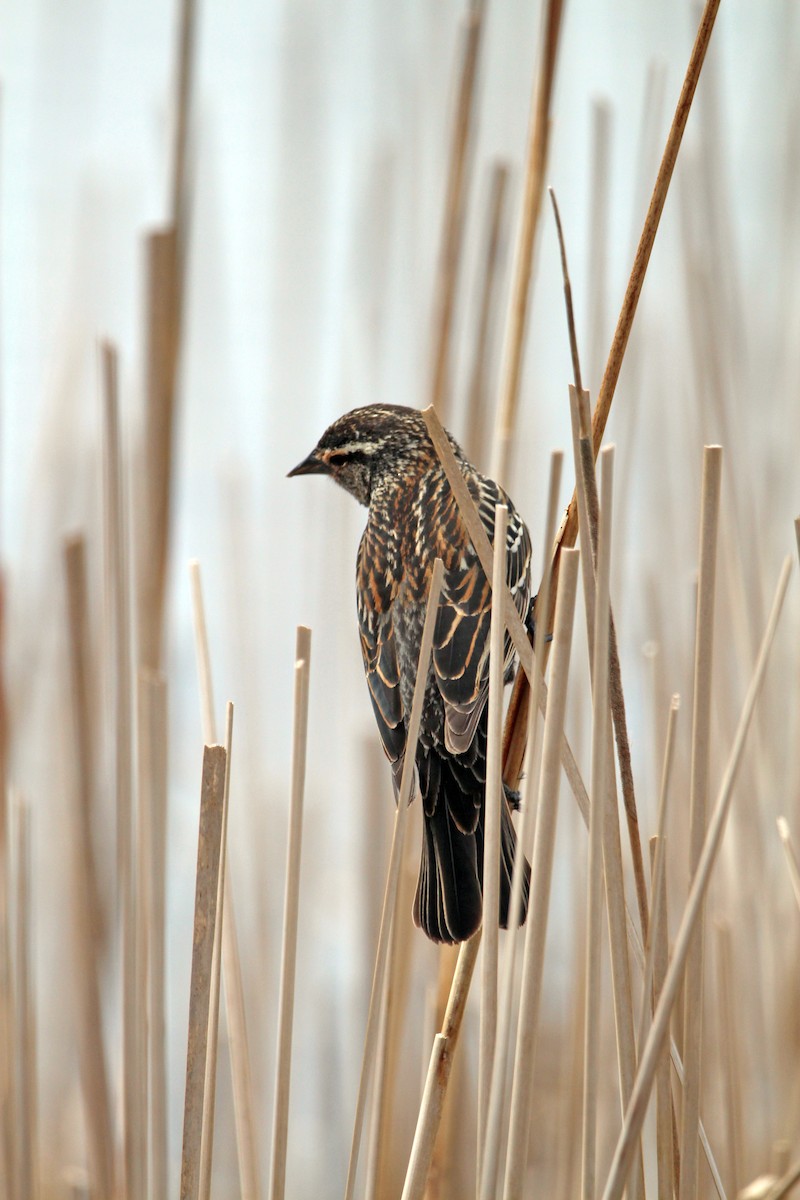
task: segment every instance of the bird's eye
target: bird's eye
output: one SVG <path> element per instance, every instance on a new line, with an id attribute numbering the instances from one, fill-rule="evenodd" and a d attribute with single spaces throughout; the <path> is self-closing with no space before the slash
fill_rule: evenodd
<path id="1" fill-rule="evenodd" d="M 328 464 L 334 467 L 341 466 L 347 461 L 348 455 L 342 452 L 330 454 L 328 458 Z"/>

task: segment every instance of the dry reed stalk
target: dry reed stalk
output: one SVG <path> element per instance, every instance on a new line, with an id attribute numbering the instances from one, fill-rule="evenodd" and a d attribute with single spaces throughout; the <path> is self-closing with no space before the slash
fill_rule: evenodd
<path id="1" fill-rule="evenodd" d="M 139 672 L 136 681 L 137 764 L 135 798 L 136 812 L 134 858 L 135 869 L 136 935 L 135 955 L 136 967 L 136 989 L 134 998 L 139 1056 L 137 1067 L 137 1084 L 141 1126 L 141 1159 L 137 1167 L 144 1194 L 150 1191 L 150 1166 L 151 1156 L 149 1138 L 152 1127 L 149 1100 L 150 1092 L 149 1069 L 151 1061 L 149 1030 L 149 976 L 150 946 L 153 934 L 152 928 L 151 885 L 153 870 L 151 855 L 153 842 L 152 823 L 154 818 L 146 747 L 147 735 L 143 727 L 147 717 L 143 692 L 143 672 Z"/>
<path id="2" fill-rule="evenodd" d="M 11 808 L 15 829 L 14 859 L 16 866 L 15 895 L 15 927 L 14 931 L 16 990 L 14 1008 L 16 1016 L 16 1069 L 17 1119 L 15 1163 L 18 1200 L 35 1200 L 39 1193 L 38 1166 L 38 1148 L 37 1041 L 34 982 L 32 976 L 32 967 L 34 959 L 32 933 L 34 925 L 32 910 L 31 879 L 31 815 L 29 805 L 21 798 L 12 796 Z"/>
<path id="3" fill-rule="evenodd" d="M 706 446 L 704 450 L 702 484 L 698 595 L 697 605 L 690 780 L 690 878 L 696 870 L 705 838 L 711 728 L 711 702 L 717 543 L 722 462 L 722 447 Z M 695 937 L 687 960 L 685 983 L 685 1016 L 683 1050 L 685 1075 L 681 1138 L 680 1200 L 696 1200 L 698 1183 L 699 1148 L 697 1133 L 701 1088 L 702 1021 L 704 961 L 703 909 L 701 905 Z"/>
<path id="4" fill-rule="evenodd" d="M 593 702 L 591 775 L 591 804 L 589 835 L 585 979 L 587 999 L 584 1030 L 584 1086 L 582 1132 L 582 1171 L 581 1194 L 583 1200 L 594 1200 L 596 1192 L 596 1140 L 598 1085 L 600 1052 L 601 950 L 603 909 L 602 898 L 603 877 L 602 864 L 604 799 L 608 790 L 609 678 L 610 567 L 611 563 L 612 495 L 609 481 L 608 494 L 604 488 L 596 551 L 597 573 L 594 595 L 593 665 L 592 674 Z M 584 556 L 590 558 L 589 547 L 584 547 Z M 584 581 L 588 575 L 584 566 Z"/>
<path id="5" fill-rule="evenodd" d="M 221 955 L 218 947 L 215 958 L 216 970 L 221 970 L 224 987 L 239 1172 L 243 1200 L 257 1200 L 260 1193 L 250 1065 L 244 1002 L 244 991 L 230 871 L 226 868 L 222 876 L 224 899 L 224 919 L 220 921 Z M 208 745 L 216 740 L 216 727 L 211 666 L 200 566 L 196 559 L 189 566 L 202 721 L 205 741 Z M 217 1037 L 211 1041 L 210 1070 L 216 1080 Z M 218 1003 L 218 990 L 213 988 L 210 1013 L 216 1024 L 217 1018 L 213 1013 L 213 1005 Z M 213 1119 L 207 1109 L 205 1122 L 212 1138 L 211 1123 Z"/>
<path id="6" fill-rule="evenodd" d="M 167 779 L 167 728 L 166 683 L 161 674 L 142 671 L 139 676 L 140 708 L 139 737 L 141 760 L 141 781 L 149 811 L 148 876 L 146 882 L 149 925 L 148 945 L 147 1004 L 150 1098 L 149 1116 L 150 1184 L 153 1196 L 166 1196 L 168 1180 L 166 1014 L 165 1000 L 166 924 L 166 839 L 168 794 Z"/>
<path id="7" fill-rule="evenodd" d="M 396 906 L 408 805 L 414 778 L 416 751 L 436 617 L 443 576 L 443 563 L 437 559 L 432 573 L 422 637 L 412 707 L 407 732 L 403 767 L 381 918 L 380 930 L 371 990 L 345 1194 L 345 1200 L 353 1200 L 368 1087 L 376 1050 L 380 1011 L 380 998 L 383 990 L 391 926 L 396 917 Z"/>
<path id="8" fill-rule="evenodd" d="M 492 454 L 491 476 L 501 484 L 507 477 L 511 444 L 516 421 L 529 302 L 535 241 L 541 207 L 547 158 L 554 82 L 564 0 L 548 0 L 545 7 L 541 59 L 535 78 L 529 122 L 529 134 L 520 225 L 516 243 L 512 290 L 505 332 L 498 406 Z"/>
<path id="9" fill-rule="evenodd" d="M 564 573 L 556 611 L 550 693 L 545 720 L 528 918 L 526 931 L 518 1025 L 511 1099 L 509 1138 L 506 1163 L 504 1200 L 518 1200 L 522 1193 L 527 1151 L 533 1088 L 533 1074 L 556 828 L 561 745 L 566 702 L 579 553 L 573 552 L 564 559 Z M 482 1183 L 482 1197 L 494 1195 L 494 1181 L 485 1174 Z"/>
<path id="10" fill-rule="evenodd" d="M 457 1132 L 460 1127 L 460 1115 L 457 1100 L 457 1091 L 453 1089 L 445 1100 L 441 1129 L 434 1142 L 433 1155 L 426 1185 L 425 1200 L 440 1200 L 441 1196 L 449 1197 L 450 1175 L 452 1168 Z M 441 1029 L 457 964 L 459 949 L 457 945 L 442 946 L 439 953 L 439 965 L 436 1000 L 435 1031 Z"/>
<path id="11" fill-rule="evenodd" d="M 603 802 L 607 811 L 601 820 L 606 904 L 610 944 L 615 1022 L 619 1067 L 620 1096 L 623 1113 L 632 1087 L 636 1069 L 636 1057 L 630 970 L 627 945 L 626 912 L 616 779 L 614 770 L 606 769 L 607 793 Z M 598 498 L 593 458 L 589 441 L 588 397 L 571 386 L 570 397 L 579 509 L 583 511 L 586 542 L 583 577 L 592 688 L 594 692 L 596 584 L 590 561 L 597 558 Z M 624 786 L 625 805 L 642 930 L 647 930 L 647 900 L 630 761 L 620 670 L 612 612 L 609 602 L 607 693 L 617 737 L 620 773 Z M 613 733 L 610 721 L 606 727 L 608 764 L 613 762 Z M 639 1154 L 637 1186 L 644 1188 L 643 1163 Z M 587 1145 L 587 1170 L 593 1175 L 593 1154 Z M 613 468 L 613 457 L 607 460 L 609 486 Z M 590 1117 L 589 1137 L 595 1136 Z"/>
<path id="12" fill-rule="evenodd" d="M 616 835 L 608 849 L 615 862 L 613 916 L 615 932 L 612 942 L 612 964 L 616 961 L 618 986 L 615 995 L 629 1008 L 629 1019 L 622 1021 L 622 1027 L 630 1032 L 626 1045 L 633 1048 L 633 1032 L 629 974 L 627 988 L 623 982 L 628 971 L 627 955 L 623 953 L 625 936 L 623 931 L 627 925 L 627 936 L 640 966 L 644 965 L 644 950 L 637 930 L 624 901 L 621 853 L 616 807 L 614 803 Z M 461 515 L 487 577 L 492 576 L 492 550 L 475 506 L 464 482 L 444 431 L 433 410 L 429 408 L 422 411 L 429 433 L 453 492 Z M 533 671 L 533 654 L 525 631 L 507 587 L 504 595 L 505 619 L 523 670 L 531 678 Z M 562 766 L 585 824 L 589 825 L 590 806 L 587 792 L 567 739 L 563 737 L 561 749 Z M 509 740 L 509 731 L 527 711 L 527 696 L 515 706 L 513 695 L 506 720 L 504 750 L 512 751 L 524 746 L 524 742 Z M 715 1160 L 701 1121 L 700 1138 L 718 1194 L 722 1199 L 724 1194 Z M 522 764 L 506 753 L 504 777 L 512 786 L 518 782 Z M 683 1065 L 676 1046 L 672 1044 L 671 1055 L 679 1081 L 683 1079 Z M 463 973 L 465 977 L 473 965 L 477 949 L 470 941 L 472 948 L 465 956 Z M 452 1003 L 465 1003 L 466 992 L 457 990 L 455 979 Z M 541 680 L 540 709 L 546 711 L 547 688 Z M 440 1114 L 433 1111 L 423 1119 L 438 1121 Z M 420 1114 L 417 1130 L 424 1117 Z M 441 1092 L 446 1090 L 446 1078 Z"/>
<path id="13" fill-rule="evenodd" d="M 509 175 L 509 168 L 505 163 L 496 162 L 492 169 L 482 260 L 477 321 L 473 341 L 474 346 L 468 391 L 465 444 L 470 461 L 478 462 L 483 453 L 488 403 L 487 377 L 489 370 L 500 278 L 504 262 L 505 237 Z"/>
<path id="14" fill-rule="evenodd" d="M 401 1200 L 421 1200 L 424 1194 L 436 1133 L 439 1127 L 446 1092 L 481 938 L 480 928 L 468 941 L 461 944 L 460 950 L 441 1033 L 434 1043 L 427 1080 L 432 1086 L 426 1086 L 419 1112 Z"/>
<path id="15" fill-rule="evenodd" d="M 538 694 L 544 662 L 544 638 L 535 641 L 534 704 L 530 709 L 532 728 L 529 734 L 530 757 L 513 871 L 508 923 L 508 933 L 500 994 L 502 1002 L 493 1069 L 487 1138 L 491 1160 L 488 1170 L 489 1179 L 495 1179 L 502 1152 L 502 1138 L 507 1125 L 507 1090 L 506 1083 L 509 1047 L 512 1029 L 512 1009 L 514 1001 L 516 956 L 519 939 L 515 936 L 520 922 L 524 860 L 533 839 L 533 825 L 536 809 L 534 790 L 538 752 Z M 555 533 L 563 457 L 562 451 L 553 451 L 551 461 L 543 545 L 550 546 Z M 545 597 L 551 582 L 547 570 L 542 585 Z"/>
<path id="16" fill-rule="evenodd" d="M 500 839 L 501 805 L 505 803 L 502 785 L 502 717 L 504 682 L 504 627 L 501 604 L 495 604 L 491 612 L 484 840 L 483 899 L 484 934 L 482 940 L 478 1092 L 477 1176 L 480 1180 L 489 1114 L 489 1105 L 497 1031 L 497 1004 L 499 927 L 496 915 L 499 911 L 500 883 Z M 498 503 L 495 508 L 492 596 L 500 596 L 506 580 L 506 537 L 508 507 Z"/>
<path id="17" fill-rule="evenodd" d="M 778 817 L 777 822 L 778 831 L 784 849 L 791 886 L 799 908 L 800 908 L 800 868 L 794 847 L 788 823 L 784 817 Z"/>
<path id="18" fill-rule="evenodd" d="M 84 539 L 78 535 L 65 539 L 64 562 L 67 598 L 67 618 L 77 779 L 72 791 L 73 805 L 72 890 L 76 969 L 73 973 L 76 992 L 78 1060 L 85 1107 L 86 1132 L 90 1177 L 93 1189 L 101 1196 L 112 1196 L 114 1184 L 114 1143 L 110 1093 L 103 1036 L 99 954 L 101 913 L 92 843 L 92 818 L 96 803 L 90 693 L 89 626 Z"/>
<path id="19" fill-rule="evenodd" d="M 431 402 L 445 419 L 449 406 L 449 367 L 452 326 L 466 212 L 471 137 L 474 120 L 476 83 L 486 0 L 471 0 L 461 33 L 461 57 L 458 94 L 452 135 L 432 326 L 435 331 L 431 394 Z"/>
<path id="20" fill-rule="evenodd" d="M 706 0 L 676 109 L 673 118 L 617 323 L 592 421 L 594 455 L 598 453 L 609 414 L 646 272 L 695 91 L 711 35 L 720 0 Z M 509 708 L 504 745 L 505 775 L 507 779 L 519 778 L 524 756 L 528 694 L 528 683 L 518 676 Z M 574 546 L 578 530 L 577 502 L 574 494 L 555 544 L 553 572 L 557 581 L 561 549 Z M 539 617 L 540 626 L 549 628 L 552 612 Z M 556 583 L 551 600 L 551 607 L 557 588 Z"/>
<path id="21" fill-rule="evenodd" d="M 792 561 L 787 557 L 782 568 L 772 606 L 714 809 L 708 827 L 702 853 L 695 872 L 675 943 L 672 958 L 640 1064 L 633 1092 L 614 1154 L 609 1175 L 602 1200 L 620 1200 L 644 1119 L 648 1100 L 663 1045 L 669 1031 L 669 1023 L 697 921 L 723 835 L 738 771 L 789 581 Z"/>
<path id="22" fill-rule="evenodd" d="M 199 828 L 188 1032 L 180 1194 L 182 1200 L 196 1200 L 199 1195 L 204 1104 L 214 937 L 217 914 L 217 895 L 220 863 L 227 754 L 223 746 L 208 746 L 204 749 Z"/>
<path id="23" fill-rule="evenodd" d="M 608 273 L 608 241 L 610 180 L 611 136 L 613 124 L 613 113 L 609 102 L 600 98 L 592 101 L 591 161 L 589 199 L 588 276 L 587 298 L 588 332 L 586 343 L 588 350 L 588 381 L 590 389 L 595 389 L 602 367 L 602 356 L 607 340 L 608 300 L 607 295 Z"/>
<path id="24" fill-rule="evenodd" d="M 137 903 L 136 841 L 137 825 L 133 804 L 132 636 L 130 606 L 130 565 L 128 527 L 119 409 L 118 360 L 116 348 L 106 340 L 100 346 L 104 419 L 104 503 L 106 523 L 106 556 L 105 585 L 113 621 L 113 683 L 115 726 L 115 781 L 117 832 L 117 898 L 122 950 L 122 1032 L 123 1176 L 125 1196 L 133 1200 L 143 1192 L 142 1166 L 146 1161 L 146 1079 L 142 1078 L 146 1034 L 142 965 L 136 959 L 140 939 Z"/>
<path id="25" fill-rule="evenodd" d="M 731 929 L 729 923 L 721 918 L 716 918 L 715 926 L 717 944 L 718 1000 L 721 1011 L 721 1038 L 723 1062 L 724 1112 L 726 1131 L 726 1146 L 728 1157 L 728 1182 L 731 1195 L 737 1196 L 743 1179 L 742 1154 L 745 1145 L 743 1115 L 741 1106 L 743 1091 L 738 1049 L 739 1045 L 734 998 L 734 976 L 732 964 L 732 948 Z"/>
<path id="26" fill-rule="evenodd" d="M 170 207 L 172 224 L 181 234 L 180 240 L 181 256 L 185 250 L 186 236 L 188 190 L 187 183 L 187 168 L 190 134 L 190 123 L 196 27 L 196 0 L 181 0 L 179 15 L 179 25 L 175 84 L 176 88 L 171 172 Z"/>
<path id="27" fill-rule="evenodd" d="M 16 1144 L 16 1132 L 20 1114 L 15 1109 L 16 1099 L 12 1074 L 12 1066 L 15 1056 L 15 1029 L 14 992 L 11 973 L 11 940 L 9 907 L 10 871 L 8 836 L 8 714 L 6 705 L 5 658 L 6 583 L 4 574 L 0 566 L 0 1046 L 3 1050 L 0 1054 L 0 1182 L 13 1200 L 18 1171 L 18 1148 Z M 0 96 L 0 118 L 3 109 Z"/>
<path id="28" fill-rule="evenodd" d="M 800 1181 L 800 1161 L 788 1169 L 784 1176 L 778 1180 L 772 1188 L 766 1195 L 765 1200 L 784 1200 Z"/>
<path id="29" fill-rule="evenodd" d="M 668 1047 L 662 1050 L 656 1073 L 656 1145 L 658 1200 L 673 1200 L 675 1175 L 674 1148 L 674 1124 Z M 669 962 L 667 895 L 663 880 L 666 843 L 661 836 L 650 840 L 651 858 L 652 900 L 651 938 L 653 945 L 653 975 L 652 998 L 654 1009 L 658 1004 Z"/>
<path id="30" fill-rule="evenodd" d="M 554 189 L 548 188 L 555 220 L 560 253 L 565 304 L 575 389 L 580 394 L 583 389 L 574 314 L 571 283 L 569 275 L 564 235 L 559 209 Z"/>
<path id="31" fill-rule="evenodd" d="M 200 1200 L 210 1200 L 216 1104 L 222 941 L 227 857 L 227 837 L 229 809 L 234 707 L 229 701 L 226 707 L 226 729 L 225 734 L 226 768 L 224 787 L 219 875 L 217 885 L 217 915 L 214 934 L 209 1010 L 208 1045 L 202 1128 L 200 1176 L 199 1191 Z"/>
<path id="32" fill-rule="evenodd" d="M 275 1099 L 273 1117 L 271 1167 L 269 1193 L 271 1200 L 284 1200 L 291 1068 L 291 1058 L 297 947 L 303 806 L 306 766 L 311 639 L 311 630 L 300 625 L 297 630 L 296 647 L 291 788 L 279 996 Z"/>
<path id="33" fill-rule="evenodd" d="M 143 520 L 138 537 L 139 652 L 142 665 L 156 670 L 161 668 L 166 580 L 168 559 L 171 494 L 172 450 L 177 363 L 180 337 L 180 298 L 178 238 L 174 225 L 149 234 L 146 244 L 147 265 L 146 350 L 147 375 L 143 454 L 146 465 L 147 486 L 138 498 Z"/>

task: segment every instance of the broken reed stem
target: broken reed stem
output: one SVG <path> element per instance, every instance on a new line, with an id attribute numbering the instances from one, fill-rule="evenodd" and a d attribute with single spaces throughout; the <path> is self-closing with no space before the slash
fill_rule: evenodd
<path id="1" fill-rule="evenodd" d="M 529 303 L 535 241 L 541 207 L 548 148 L 552 100 L 564 0 L 546 0 L 540 64 L 536 74 L 529 121 L 529 135 L 520 224 L 515 251 L 512 291 L 505 331 L 499 398 L 492 456 L 491 477 L 501 484 L 508 474 L 510 448 L 516 420 Z"/>
<path id="2" fill-rule="evenodd" d="M 474 350 L 469 382 L 465 443 L 470 461 L 477 462 L 483 453 L 488 402 L 487 380 L 497 305 L 499 280 L 504 262 L 505 231 L 507 222 L 507 204 L 509 169 L 506 163 L 496 162 L 492 168 L 486 232 L 484 238 L 477 322 L 473 340 Z"/>
<path id="3" fill-rule="evenodd" d="M 223 880 L 224 902 L 224 917 L 221 921 L 221 969 L 224 988 L 239 1173 L 242 1200 L 257 1200 L 260 1192 L 251 1076 L 244 1002 L 244 992 L 230 871 L 226 865 Z M 205 741 L 208 745 L 216 739 L 211 665 L 199 562 L 193 559 L 189 565 L 202 721 Z M 211 1052 L 216 1056 L 217 1046 L 215 1041 Z"/>
<path id="4" fill-rule="evenodd" d="M 516 935 L 520 922 L 525 857 L 533 835 L 533 823 L 536 810 L 534 790 L 538 747 L 538 695 L 542 681 L 543 639 L 535 639 L 534 672 L 533 687 L 535 703 L 530 710 L 532 728 L 529 734 L 529 767 L 525 784 L 521 821 L 518 828 L 508 919 L 508 932 L 500 993 L 502 1004 L 493 1064 L 485 1156 L 488 1160 L 486 1173 L 487 1185 L 496 1180 L 504 1132 L 506 1127 L 508 1049 L 512 1030 L 512 1007 L 514 1002 L 516 957 L 519 940 Z M 548 548 L 555 533 L 558 500 L 563 462 L 563 451 L 552 451 L 543 545 Z M 550 584 L 549 572 L 545 571 L 543 586 L 545 594 Z"/>
<path id="5" fill-rule="evenodd" d="M 587 357 L 588 385 L 591 391 L 596 387 L 602 366 L 602 355 L 606 346 L 608 311 L 607 285 L 608 281 L 608 242 L 610 178 L 610 154 L 613 114 L 609 102 L 604 99 L 592 99 L 591 164 L 589 198 L 588 277 L 587 300 L 588 316 Z"/>
<path id="6" fill-rule="evenodd" d="M 797 903 L 800 909 L 800 870 L 788 823 L 783 816 L 777 818 L 777 825 L 779 834 L 784 850 L 792 889 Z"/>
<path id="7" fill-rule="evenodd" d="M 594 1200 L 596 1189 L 596 1138 L 600 1043 L 601 949 L 603 912 L 602 895 L 603 878 L 602 863 L 604 801 L 607 792 L 609 713 L 608 695 L 611 537 L 612 525 L 612 497 L 610 487 L 604 493 L 596 551 L 597 573 L 594 608 L 592 756 L 587 898 L 586 965 L 586 996 L 584 1035 L 584 1089 L 582 1135 L 582 1174 L 581 1195 L 584 1200 Z"/>
<path id="8" fill-rule="evenodd" d="M 149 920 L 147 989 L 147 1008 L 150 1094 L 149 1131 L 151 1162 L 150 1187 L 154 1196 L 166 1196 L 168 1179 L 166 1021 L 165 997 L 166 925 L 166 840 L 168 795 L 167 780 L 167 715 L 165 678 L 157 673 L 141 670 L 139 677 L 141 718 L 139 728 L 142 781 L 149 809 L 149 869 L 146 882 Z"/>
<path id="9" fill-rule="evenodd" d="M 662 1049 L 669 1032 L 669 1021 L 681 983 L 692 938 L 725 828 L 735 783 L 791 573 L 791 559 L 787 557 L 783 564 L 771 610 L 716 802 L 675 942 L 672 959 L 641 1060 L 634 1088 L 614 1154 L 602 1200 L 620 1200 L 643 1124 L 650 1092 Z"/>
<path id="10" fill-rule="evenodd" d="M 662 1049 L 656 1073 L 656 1144 L 658 1200 L 673 1200 L 675 1179 L 673 1106 L 671 1089 L 669 1049 L 666 1045 Z M 664 858 L 667 843 L 659 836 L 651 839 L 651 885 L 653 896 L 651 907 L 651 936 L 653 944 L 653 969 L 652 1002 L 654 1010 L 658 1004 L 669 962 L 667 893 L 661 882 L 664 872 Z M 649 1000 L 646 990 L 643 994 L 643 1004 Z"/>
<path id="11" fill-rule="evenodd" d="M 96 806 L 96 789 L 93 753 L 88 630 L 89 626 L 84 539 L 78 535 L 65 539 L 64 562 L 66 582 L 68 637 L 74 723 L 74 749 L 77 771 L 76 785 L 71 791 L 74 805 L 73 880 L 74 931 L 76 968 L 73 978 L 77 993 L 77 1033 L 79 1068 L 84 1102 L 90 1178 L 94 1189 L 101 1195 L 111 1196 L 114 1185 L 114 1143 L 110 1096 L 103 1033 L 100 987 L 100 933 L 101 913 L 93 849 L 92 819 Z"/>
<path id="12" fill-rule="evenodd" d="M 545 720 L 528 918 L 526 932 L 518 1026 L 511 1099 L 509 1138 L 506 1163 L 505 1200 L 518 1200 L 522 1193 L 533 1091 L 533 1072 L 555 840 L 561 745 L 566 702 L 578 565 L 578 552 L 574 551 L 564 558 L 564 573 L 557 605 L 551 671 L 550 693 Z M 484 1178 L 483 1195 L 491 1196 L 490 1181 Z"/>
<path id="13" fill-rule="evenodd" d="M 396 904 L 408 805 L 416 768 L 416 752 L 437 611 L 443 576 L 443 564 L 437 557 L 432 573 L 417 669 L 412 707 L 407 731 L 403 767 L 381 918 L 380 930 L 371 990 L 346 1186 L 345 1200 L 353 1200 L 360 1145 L 367 1095 L 379 1031 L 380 999 L 383 990 L 391 927 L 396 914 Z"/>
<path id="14" fill-rule="evenodd" d="M 481 968 L 481 987 L 478 1094 L 477 1176 L 480 1180 L 489 1113 L 489 1104 L 497 1030 L 497 1004 L 500 884 L 501 806 L 506 804 L 502 786 L 502 716 L 504 684 L 504 627 L 501 604 L 493 605 L 491 615 L 484 831 L 483 916 L 484 929 Z M 508 508 L 498 503 L 495 512 L 492 596 L 501 595 L 506 579 Z"/>
<path id="15" fill-rule="evenodd" d="M 282 1200 L 285 1192 L 286 1163 L 296 967 L 303 808 L 306 766 L 311 639 L 311 629 L 299 625 L 296 636 L 292 763 L 291 788 L 279 996 L 275 1099 L 273 1117 L 271 1167 L 269 1191 L 270 1200 Z"/>
<path id="16" fill-rule="evenodd" d="M 101 343 L 101 352 L 104 429 L 106 544 L 106 588 L 110 598 L 109 609 L 113 616 L 114 705 L 115 715 L 115 785 L 116 795 L 118 911 L 122 936 L 122 1024 L 123 1159 L 126 1196 L 138 1196 L 143 1189 L 142 1164 L 147 1160 L 144 1094 L 142 1074 L 146 1038 L 145 1015 L 137 999 L 143 990 L 139 977 L 143 964 L 137 963 L 138 927 L 136 872 L 136 823 L 133 808 L 132 684 L 128 533 L 119 414 L 118 362 L 117 350 L 108 342 Z"/>
<path id="17" fill-rule="evenodd" d="M 449 369 L 451 334 L 466 212 L 466 200 L 469 172 L 471 136 L 474 118 L 476 82 L 486 0 L 471 0 L 462 30 L 461 64 L 457 102 L 452 137 L 432 326 L 435 331 L 432 377 L 431 402 L 444 418 L 449 404 Z"/>
<path id="18" fill-rule="evenodd" d="M 176 64 L 174 134 L 171 170 L 171 219 L 175 228 L 181 230 L 180 246 L 182 255 L 186 245 L 187 195 L 187 165 L 189 157 L 189 141 L 196 19 L 196 0 L 181 0 L 180 9 L 177 59 Z"/>
<path id="19" fill-rule="evenodd" d="M 214 937 L 217 914 L 217 898 L 221 851 L 224 797 L 227 755 L 224 747 L 206 745 L 204 749 L 199 827 L 187 1052 L 180 1194 L 182 1200 L 198 1200 L 200 1183 L 202 1139 Z"/>
<path id="20" fill-rule="evenodd" d="M 420 1200 L 423 1192 L 428 1168 L 433 1152 L 433 1147 L 439 1123 L 425 1122 L 421 1125 L 418 1123 L 412 1147 L 407 1175 L 402 1195 L 402 1200 Z M 436 1032 L 429 1065 L 424 1086 L 420 1112 L 430 1112 L 434 1106 L 436 1094 L 440 1086 L 441 1066 L 447 1052 L 447 1036 Z M 473 938 L 481 939 L 478 932 Z M 465 946 L 472 944 L 468 941 Z"/>
<path id="21" fill-rule="evenodd" d="M 38 1173 L 37 1150 L 38 1134 L 37 1059 L 34 981 L 32 977 L 33 952 L 32 935 L 33 928 L 31 886 L 31 816 L 29 804 L 13 796 L 11 808 L 15 826 L 15 958 L 16 992 L 15 996 L 16 1026 L 15 1052 L 16 1064 L 17 1110 L 16 1150 L 17 1194 L 20 1200 L 33 1200 L 38 1194 Z"/>
<path id="22" fill-rule="evenodd" d="M 668 136 L 611 346 L 593 418 L 593 450 L 596 458 L 603 437 L 646 272 L 693 98 L 711 35 L 720 0 L 706 0 L 705 6 Z M 527 681 L 518 677 L 509 707 L 504 744 L 505 778 L 519 777 L 524 756 L 526 729 L 525 712 L 528 700 Z M 540 627 L 549 629 L 556 592 L 561 550 L 575 545 L 578 529 L 577 501 L 573 495 L 559 534 L 554 552 L 553 585 L 550 613 L 538 614 Z"/>
<path id="23" fill-rule="evenodd" d="M 225 734 L 226 768 L 223 798 L 223 810 L 219 875 L 217 887 L 217 917 L 214 935 L 209 1013 L 208 1053 L 206 1066 L 201 1153 L 200 1188 L 200 1200 L 210 1200 L 214 1138 L 217 1071 L 222 941 L 227 855 L 227 840 L 234 709 L 232 703 L 228 702 L 226 710 L 226 730 Z"/>
<path id="24" fill-rule="evenodd" d="M 705 837 L 711 727 L 712 674 L 717 543 L 722 462 L 722 449 L 718 445 L 704 448 L 702 486 L 698 592 L 697 601 L 690 781 L 690 878 L 696 870 Z M 703 910 L 701 905 L 694 939 L 689 952 L 684 985 L 685 1019 L 682 1049 L 685 1073 L 683 1096 L 679 1200 L 696 1200 L 699 1150 L 697 1133 L 701 1084 L 702 1026 L 704 958 Z"/>

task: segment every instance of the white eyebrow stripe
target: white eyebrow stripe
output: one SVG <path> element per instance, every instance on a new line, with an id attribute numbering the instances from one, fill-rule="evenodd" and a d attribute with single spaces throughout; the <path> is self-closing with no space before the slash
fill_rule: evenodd
<path id="1" fill-rule="evenodd" d="M 347 443 L 343 445 L 325 449 L 328 455 L 336 455 L 356 453 L 372 454 L 376 452 L 378 448 L 377 443 L 371 442 L 358 442 L 357 441 Z"/>

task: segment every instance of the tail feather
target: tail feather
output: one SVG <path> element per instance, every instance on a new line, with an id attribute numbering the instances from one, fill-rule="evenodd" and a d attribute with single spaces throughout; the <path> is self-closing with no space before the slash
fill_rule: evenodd
<path id="1" fill-rule="evenodd" d="M 414 904 L 414 920 L 433 941 L 456 944 L 467 939 L 480 927 L 482 912 L 483 849 L 483 800 L 478 801 L 475 806 L 478 816 L 473 832 L 464 832 L 462 821 L 455 819 L 447 799 L 452 791 L 463 806 L 463 790 L 450 771 L 448 760 L 442 759 L 435 774 L 439 789 L 439 796 L 424 795 L 424 829 L 419 879 Z M 508 799 L 505 795 L 502 802 L 499 925 L 507 928 L 516 838 Z M 524 865 L 521 924 L 527 914 L 530 868 L 526 860 Z"/>

